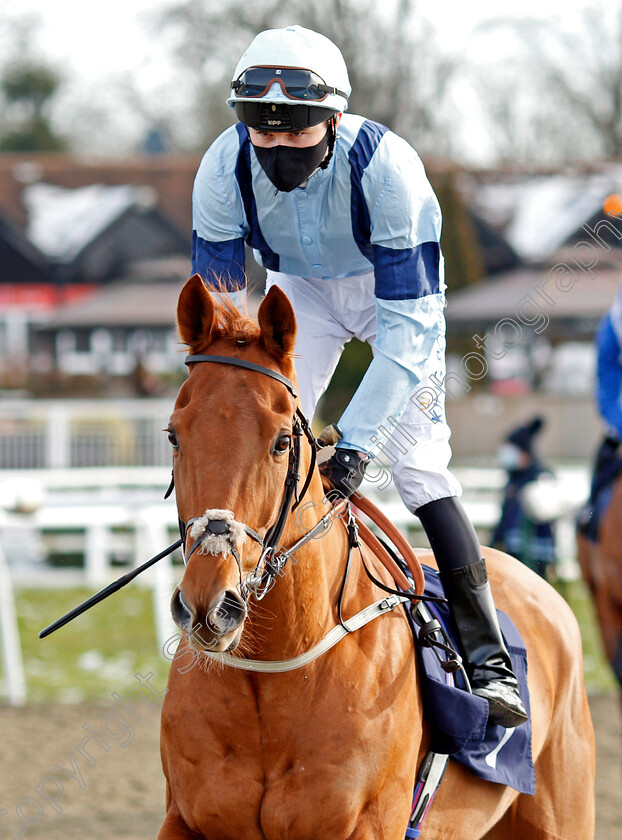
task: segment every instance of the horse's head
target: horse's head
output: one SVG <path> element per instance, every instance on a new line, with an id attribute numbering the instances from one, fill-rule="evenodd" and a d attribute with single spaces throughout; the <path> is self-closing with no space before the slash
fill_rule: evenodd
<path id="1" fill-rule="evenodd" d="M 283 383 L 246 367 L 208 362 L 189 363 L 189 376 L 180 390 L 167 432 L 174 451 L 174 474 L 178 510 L 181 521 L 188 527 L 185 540 L 186 570 L 172 598 L 172 615 L 178 626 L 189 633 L 193 645 L 215 651 L 233 650 L 238 645 L 247 613 L 244 582 L 257 566 L 261 553 L 261 542 L 278 517 L 288 471 L 295 400 Z M 263 366 L 293 381 L 294 373 L 292 358 L 296 330 L 293 310 L 285 294 L 273 286 L 259 307 L 258 324 L 246 317 L 231 304 L 216 303 L 197 274 L 186 283 L 180 295 L 177 312 L 179 334 L 192 355 L 222 356 Z"/>

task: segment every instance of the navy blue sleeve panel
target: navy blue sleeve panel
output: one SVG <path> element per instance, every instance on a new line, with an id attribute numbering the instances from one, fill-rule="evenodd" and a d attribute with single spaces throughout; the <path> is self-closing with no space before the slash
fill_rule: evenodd
<path id="1" fill-rule="evenodd" d="M 198 236 L 197 232 L 193 230 L 192 251 L 192 272 L 200 274 L 207 285 L 221 291 L 231 292 L 246 289 L 246 284 L 244 242 L 243 238 L 239 238 L 220 242 L 210 242 Z"/>
<path id="2" fill-rule="evenodd" d="M 622 439 L 622 409 L 620 400 L 622 380 L 622 369 L 620 361 L 621 348 L 611 322 L 610 316 L 606 316 L 600 323 L 596 337 L 598 353 L 597 378 L 597 399 L 600 412 L 603 418 L 610 428 Z"/>
<path id="3" fill-rule="evenodd" d="M 366 120 L 363 124 L 348 154 L 351 170 L 351 218 L 353 235 L 356 242 L 363 255 L 373 263 L 374 257 L 370 240 L 371 236 L 371 218 L 363 190 L 362 183 L 363 174 L 384 135 L 388 130 L 386 126 Z"/>
<path id="4" fill-rule="evenodd" d="M 388 300 L 398 300 L 415 299 L 440 292 L 440 247 L 438 242 L 425 242 L 413 248 L 397 250 L 373 244 L 373 262 L 375 269 L 375 294 L 377 298 Z"/>
<path id="5" fill-rule="evenodd" d="M 354 239 L 363 255 L 374 265 L 377 298 L 388 300 L 413 300 L 442 291 L 442 260 L 439 243 L 441 219 L 440 210 L 418 155 L 403 139 L 396 136 L 384 126 L 365 120 L 349 152 L 351 172 L 351 220 Z"/>
<path id="6" fill-rule="evenodd" d="M 260 253 L 263 266 L 269 270 L 279 271 L 279 256 L 269 246 L 264 237 L 259 224 L 256 202 L 252 183 L 251 152 L 251 145 L 246 126 L 238 121 L 236 125 L 240 143 L 239 153 L 235 170 L 235 175 L 240 191 L 249 230 L 247 241 L 252 248 Z"/>

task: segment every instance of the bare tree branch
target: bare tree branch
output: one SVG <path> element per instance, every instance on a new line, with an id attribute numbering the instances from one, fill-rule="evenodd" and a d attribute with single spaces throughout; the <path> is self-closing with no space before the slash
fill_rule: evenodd
<path id="1" fill-rule="evenodd" d="M 504 159 L 514 156 L 520 161 L 532 154 L 537 161 L 551 155 L 560 162 L 581 157 L 616 157 L 622 155 L 622 3 L 618 0 L 615 7 L 595 5 L 583 11 L 580 20 L 580 32 L 532 20 L 518 22 L 500 19 L 487 27 L 488 31 L 512 32 L 522 47 L 514 56 L 513 81 L 507 77 L 505 89 L 488 77 L 484 83 L 480 77 L 478 85 L 499 152 Z M 508 137 L 508 129 L 519 122 L 516 104 L 517 94 L 521 101 L 520 109 L 526 124 L 544 135 L 526 131 Z M 528 100 L 522 95 L 526 87 L 535 93 Z M 516 78 L 520 79 L 521 89 L 517 91 Z M 544 119 L 544 107 L 548 108 L 548 119 Z"/>
<path id="2" fill-rule="evenodd" d="M 160 24 L 174 41 L 177 61 L 187 69 L 197 100 L 202 103 L 202 113 L 208 117 L 203 128 L 205 141 L 209 142 L 227 123 L 228 113 L 222 104 L 235 63 L 254 35 L 261 30 L 297 23 L 323 33 L 341 48 L 349 69 L 353 90 L 349 110 L 383 122 L 418 145 L 438 149 L 450 134 L 450 127 L 440 124 L 439 100 L 445 96 L 456 65 L 438 52 L 430 26 L 420 17 L 415 25 L 414 0 L 399 0 L 393 14 L 379 14 L 374 0 L 266 0 L 233 0 L 225 5 L 215 0 L 186 0 L 166 10 Z"/>

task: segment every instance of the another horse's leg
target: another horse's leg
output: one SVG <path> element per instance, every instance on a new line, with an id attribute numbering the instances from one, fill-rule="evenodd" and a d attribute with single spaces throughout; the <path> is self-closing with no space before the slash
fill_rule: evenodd
<path id="1" fill-rule="evenodd" d="M 206 838 L 191 831 L 183 820 L 175 803 L 171 803 L 163 823 L 157 836 L 157 840 L 206 840 Z"/>
<path id="2" fill-rule="evenodd" d="M 592 598 L 596 600 L 596 585 L 594 573 L 594 568 L 595 560 L 593 555 L 596 550 L 586 538 L 579 535 L 577 537 L 577 561 L 581 571 L 583 579 L 590 591 Z"/>

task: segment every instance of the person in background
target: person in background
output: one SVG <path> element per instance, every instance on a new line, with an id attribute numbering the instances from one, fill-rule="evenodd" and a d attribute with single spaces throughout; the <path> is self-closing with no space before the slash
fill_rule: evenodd
<path id="1" fill-rule="evenodd" d="M 345 114 L 351 90 L 346 64 L 338 47 L 322 35 L 297 25 L 258 33 L 234 69 L 228 100 L 239 121 L 214 141 L 201 162 L 193 192 L 193 268 L 211 288 L 220 291 L 224 281 L 235 302 L 243 297 L 246 284 L 244 245 L 248 243 L 267 272 L 266 292 L 274 284 L 286 293 L 297 319 L 295 363 L 302 409 L 310 418 L 335 369 L 346 342 L 355 336 L 371 345 L 375 356 L 340 420 L 335 453 L 320 467 L 327 480 L 345 498 L 357 490 L 376 450 L 395 434 L 402 449 L 392 468 L 392 478 L 405 504 L 419 518 L 431 543 L 458 630 L 461 649 L 474 692 L 489 702 L 489 722 L 512 728 L 528 720 L 517 681 L 498 623 L 485 564 L 475 532 L 459 502 L 461 487 L 448 468 L 450 450 L 443 396 L 445 342 L 443 257 L 440 249 L 441 211 L 418 155 L 407 142 L 382 125 L 358 115 Z M 441 385 L 427 411 L 415 399 L 418 389 L 435 381 Z"/>
<path id="2" fill-rule="evenodd" d="M 553 474 L 540 460 L 535 451 L 535 439 L 545 425 L 543 419 L 538 416 L 508 434 L 498 453 L 498 460 L 508 473 L 500 518 L 492 534 L 491 541 L 493 546 L 509 553 L 544 578 L 549 578 L 557 560 L 554 526 L 555 518 L 560 515 L 559 494 Z"/>

